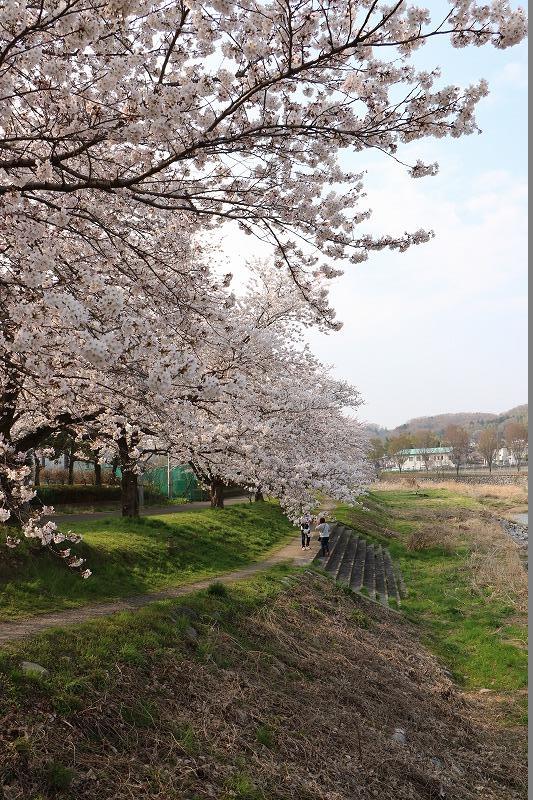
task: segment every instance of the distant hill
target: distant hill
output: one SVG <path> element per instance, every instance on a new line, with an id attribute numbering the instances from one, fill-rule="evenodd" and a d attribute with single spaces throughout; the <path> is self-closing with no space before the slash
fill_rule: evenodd
<path id="1" fill-rule="evenodd" d="M 443 435 L 447 426 L 454 424 L 465 428 L 473 435 L 489 425 L 494 425 L 502 429 L 510 421 L 518 421 L 527 423 L 528 415 L 528 404 L 526 403 L 499 414 L 490 412 L 470 412 L 448 413 L 414 418 L 403 424 L 393 429 L 387 429 L 372 423 L 365 426 L 371 436 L 383 438 L 408 433 L 414 433 L 421 430 L 430 430 L 437 435 Z"/>

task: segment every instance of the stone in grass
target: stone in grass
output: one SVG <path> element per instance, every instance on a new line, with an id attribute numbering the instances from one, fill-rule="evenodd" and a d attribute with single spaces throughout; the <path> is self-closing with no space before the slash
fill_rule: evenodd
<path id="1" fill-rule="evenodd" d="M 402 745 L 406 745 L 406 733 L 405 729 L 399 727 L 395 729 L 395 730 L 392 736 L 392 740 Z"/>
<path id="2" fill-rule="evenodd" d="M 187 626 L 184 631 L 184 638 L 188 643 L 192 644 L 196 644 L 198 640 L 199 636 L 198 632 L 195 628 L 191 626 Z"/>
<path id="3" fill-rule="evenodd" d="M 21 669 L 24 674 L 29 675 L 37 675 L 41 677 L 46 677 L 49 673 L 49 671 L 38 663 L 27 661 L 22 661 L 21 665 Z"/>
<path id="4" fill-rule="evenodd" d="M 199 619 L 199 613 L 194 609 L 188 606 L 179 606 L 175 612 L 176 616 L 186 616 L 190 621 Z"/>

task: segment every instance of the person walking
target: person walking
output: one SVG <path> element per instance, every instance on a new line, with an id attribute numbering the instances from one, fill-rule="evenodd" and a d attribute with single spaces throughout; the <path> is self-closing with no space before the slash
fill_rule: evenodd
<path id="1" fill-rule="evenodd" d="M 309 515 L 305 515 L 300 518 L 301 541 L 302 550 L 310 549 L 311 533 L 311 519 Z"/>
<path id="2" fill-rule="evenodd" d="M 324 517 L 320 517 L 319 522 L 315 529 L 319 532 L 319 537 L 322 550 L 321 551 L 321 556 L 324 557 L 330 554 L 329 544 L 330 532 L 330 526 L 326 521 Z"/>

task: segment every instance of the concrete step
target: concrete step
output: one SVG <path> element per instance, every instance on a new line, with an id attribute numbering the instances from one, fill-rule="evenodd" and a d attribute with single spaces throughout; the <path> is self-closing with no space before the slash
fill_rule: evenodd
<path id="1" fill-rule="evenodd" d="M 340 582 L 346 585 L 350 584 L 351 575 L 354 562 L 356 555 L 358 543 L 358 537 L 353 534 L 349 535 L 349 536 L 341 563 L 340 563 L 336 579 Z"/>
<path id="2" fill-rule="evenodd" d="M 399 567 L 394 562 L 388 550 L 380 545 L 372 543 L 350 528 L 340 523 L 333 523 L 330 539 L 330 556 L 323 560 L 318 554 L 315 559 L 333 579 L 344 585 L 348 585 L 354 592 L 360 592 L 364 586 L 371 599 L 386 606 L 394 599 L 400 605 L 401 598 L 406 596 L 407 592 Z"/>
<path id="3" fill-rule="evenodd" d="M 375 560 L 374 545 L 367 542 L 365 563 L 363 583 L 364 587 L 367 589 L 369 596 L 373 599 L 375 599 L 376 592 L 375 575 Z"/>
<path id="4" fill-rule="evenodd" d="M 396 563 L 394 566 L 395 575 L 400 597 L 403 598 L 407 597 L 408 592 L 399 566 Z"/>
<path id="5" fill-rule="evenodd" d="M 386 584 L 386 579 L 384 565 L 383 550 L 381 546 L 377 546 L 375 549 L 375 587 L 377 596 L 380 602 L 388 606 L 388 596 Z"/>
<path id="6" fill-rule="evenodd" d="M 400 601 L 400 594 L 397 583 L 396 578 L 393 561 L 388 550 L 384 548 L 383 553 L 384 565 L 388 597 L 395 600 L 399 605 Z"/>
<path id="7" fill-rule="evenodd" d="M 363 538 L 359 538 L 356 556 L 353 565 L 350 580 L 350 587 L 352 590 L 357 592 L 361 590 L 363 583 L 365 564 L 367 541 Z"/>

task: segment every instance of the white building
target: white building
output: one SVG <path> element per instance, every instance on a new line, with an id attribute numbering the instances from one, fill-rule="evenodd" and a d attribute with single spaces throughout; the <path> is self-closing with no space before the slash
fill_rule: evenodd
<path id="1" fill-rule="evenodd" d="M 450 457 L 452 451 L 452 447 L 435 447 L 433 448 L 414 448 L 401 451 L 401 453 L 407 457 L 402 467 L 402 471 L 418 471 L 426 469 L 426 462 L 428 470 L 438 470 L 444 468 L 455 467 Z"/>
<path id="2" fill-rule="evenodd" d="M 508 448 L 504 446 L 497 450 L 494 459 L 493 463 L 499 466 L 510 466 L 512 467 L 517 465 L 516 459 L 512 452 Z M 528 461 L 528 451 L 527 446 L 525 453 L 521 463 L 526 465 Z"/>

